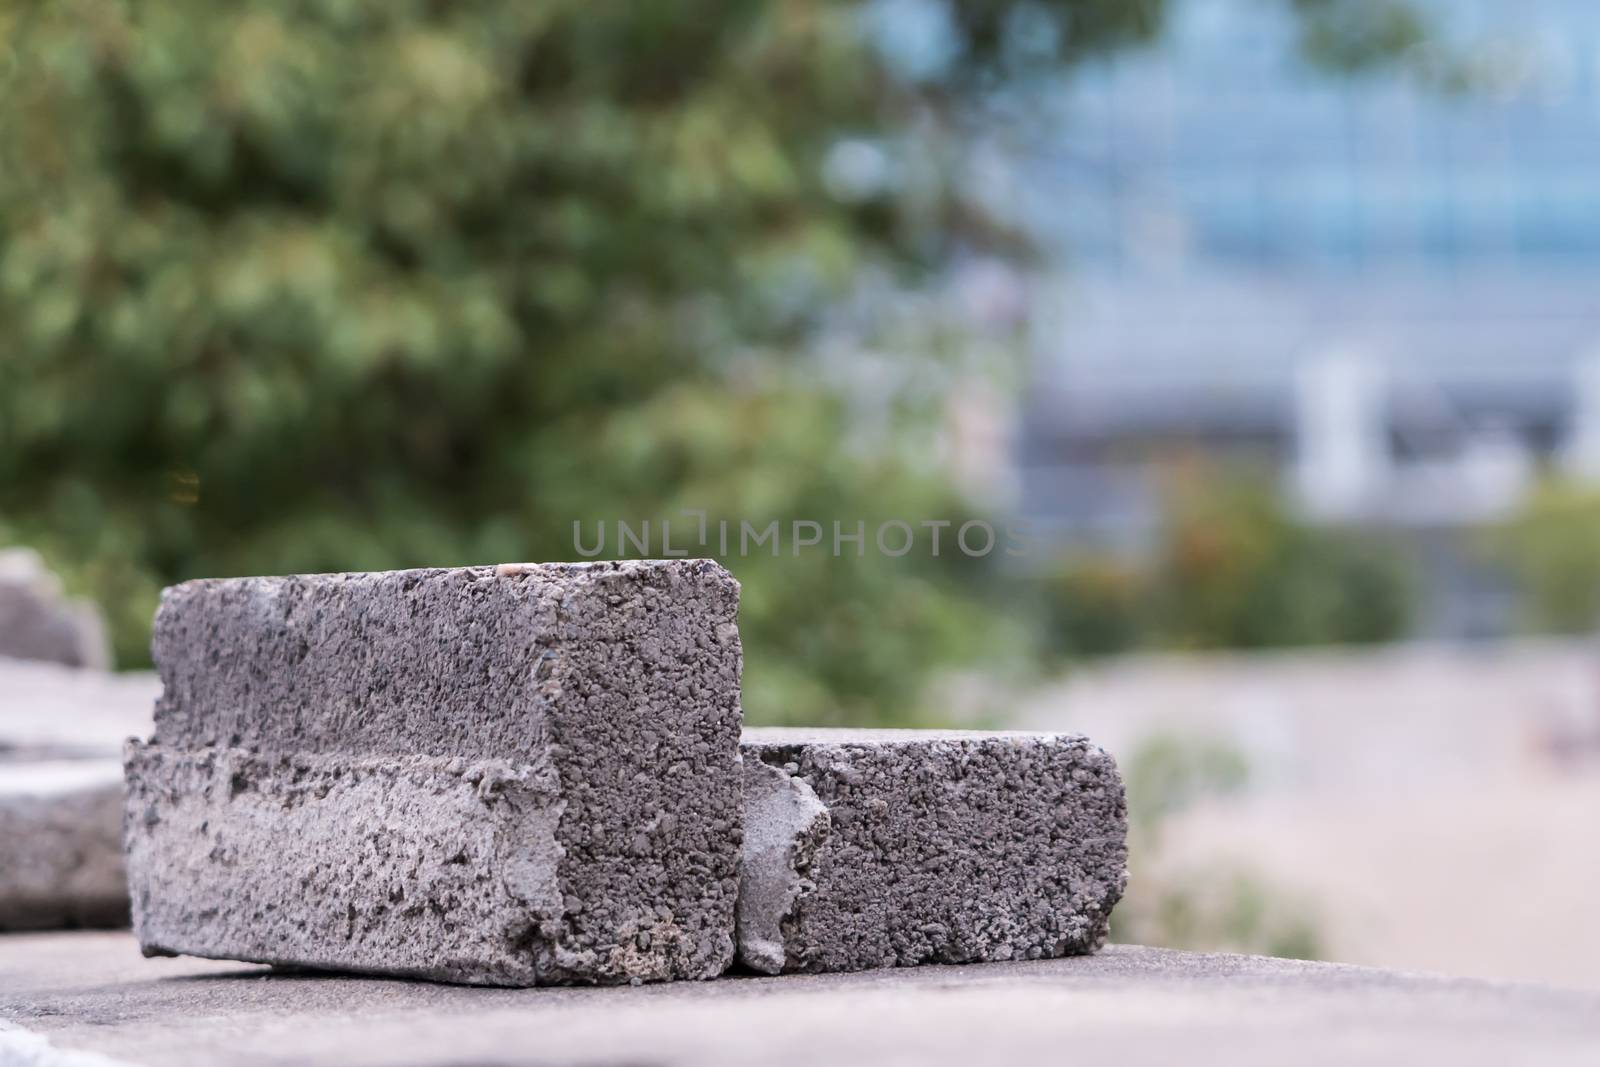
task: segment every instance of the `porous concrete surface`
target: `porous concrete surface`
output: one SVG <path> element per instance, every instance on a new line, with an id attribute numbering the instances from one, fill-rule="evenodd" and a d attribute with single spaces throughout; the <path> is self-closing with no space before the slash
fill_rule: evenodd
<path id="1" fill-rule="evenodd" d="M 715 977 L 731 962 L 740 834 L 738 585 L 714 561 L 686 560 L 545 564 L 189 582 L 165 592 L 152 645 L 164 686 L 152 744 L 129 746 L 127 831 L 135 929 L 148 950 L 488 983 L 620 982 Z"/>
<path id="2" fill-rule="evenodd" d="M 136 872 L 140 936 L 147 952 L 186 951 L 221 959 L 283 960 L 330 968 L 380 961 L 382 971 L 448 981 L 535 984 L 539 975 L 592 966 L 557 940 L 539 937 L 541 924 L 560 924 L 565 907 L 556 874 L 559 849 L 554 836 L 561 807 L 553 776 L 498 761 L 408 757 L 259 756 L 235 748 L 172 753 L 156 746 L 134 749 L 128 767 L 130 816 L 159 832 L 129 834 L 130 864 Z M 673 933 L 652 915 L 648 928 L 667 941 Z M 647 960 L 628 961 L 647 973 Z M 631 940 L 622 950 L 638 955 Z"/>
<path id="3" fill-rule="evenodd" d="M 0 1029 L 0 1059 L 46 1067 L 237 1065 L 241 1067 L 415 1067 L 592 1065 L 834 1067 L 959 1067 L 1077 1062 L 1139 1067 L 1199 1062 L 1244 1067 L 1447 1064 L 1456 1067 L 1516 1063 L 1584 1067 L 1600 1062 L 1600 994 L 1263 958 L 1112 946 L 1092 956 L 950 968 L 934 967 L 610 988 L 487 989 L 382 979 L 279 973 L 261 967 L 199 960 L 144 960 L 127 934 L 61 933 L 0 937 L 0 1016 L 19 1029 Z"/>
<path id="4" fill-rule="evenodd" d="M 152 648 L 164 688 L 155 713 L 155 741 L 183 747 L 222 746 L 282 752 L 464 756 L 536 763 L 555 747 L 571 748 L 574 759 L 661 745 L 664 771 L 680 753 L 701 754 L 710 741 L 682 731 L 679 723 L 738 718 L 737 582 L 713 560 L 516 564 L 489 567 L 192 581 L 165 590 L 155 621 Z"/>
<path id="5" fill-rule="evenodd" d="M 0 931 L 125 925 L 129 914 L 121 843 L 122 777 L 120 763 L 113 759 L 88 760 L 0 762 Z"/>
<path id="6" fill-rule="evenodd" d="M 1077 735 L 935 731 L 752 729 L 744 733 L 747 840 L 739 927 L 741 963 L 763 973 L 855 970 L 864 968 L 1048 958 L 1092 952 L 1104 944 L 1113 907 L 1127 885 L 1126 806 L 1121 779 L 1109 755 Z"/>
<path id="7" fill-rule="evenodd" d="M 67 598 L 57 577 L 46 568 L 37 553 L 23 548 L 0 549 L 0 656 L 18 659 L 46 661 L 77 667 L 107 669 L 111 661 L 109 642 L 98 610 L 90 601 Z"/>

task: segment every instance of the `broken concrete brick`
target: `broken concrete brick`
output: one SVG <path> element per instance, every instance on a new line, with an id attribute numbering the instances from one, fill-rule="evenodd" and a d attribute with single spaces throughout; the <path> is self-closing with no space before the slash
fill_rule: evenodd
<path id="1" fill-rule="evenodd" d="M 840 971 L 879 967 L 1053 957 L 1094 952 L 1105 941 L 1111 911 L 1126 885 L 1126 808 L 1122 783 L 1112 758 L 1084 738 L 1067 735 L 918 731 L 751 729 L 743 737 L 746 820 L 738 918 L 740 961 L 762 973 Z"/>
<path id="2" fill-rule="evenodd" d="M 129 916 L 121 841 L 122 775 L 117 760 L 80 760 L 0 762 L 0 930 L 35 930 L 68 927 L 124 926 Z"/>
<path id="3" fill-rule="evenodd" d="M 190 582 L 165 593 L 152 645 L 164 685 L 152 744 L 129 746 L 126 827 L 135 930 L 148 953 L 175 953 L 492 984 L 603 983 L 716 976 L 731 962 L 740 828 L 738 586 L 712 561 L 686 560 L 490 567 Z"/>

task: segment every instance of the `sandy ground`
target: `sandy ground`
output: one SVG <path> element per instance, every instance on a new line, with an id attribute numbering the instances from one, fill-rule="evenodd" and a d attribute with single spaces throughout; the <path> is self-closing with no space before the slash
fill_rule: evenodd
<path id="1" fill-rule="evenodd" d="M 1311 907 L 1330 957 L 1347 962 L 1600 989 L 1600 775 L 1559 781 L 1485 780 L 1366 792 L 1345 796 L 1310 795 L 1204 805 L 1180 815 L 1166 831 L 1158 870 L 1165 881 L 1181 881 L 1187 872 L 1223 865 L 1256 872 L 1265 882 Z"/>
<path id="2" fill-rule="evenodd" d="M 1133 658 L 1086 669 L 1024 702 L 1016 726 L 1082 730 L 1106 746 L 1128 768 L 1146 739 L 1158 736 L 1221 740 L 1247 756 L 1252 782 L 1238 798 L 1209 800 L 1167 824 L 1151 874 L 1172 885 L 1201 884 L 1209 871 L 1244 870 L 1316 918 L 1327 957 L 1347 962 L 1493 978 L 1557 983 L 1600 989 L 1600 751 L 1600 651 L 1589 641 L 1546 641 L 1477 648 L 1426 646 L 1248 656 Z"/>
<path id="3" fill-rule="evenodd" d="M 1404 645 L 1367 649 L 1304 650 L 1279 653 L 1137 656 L 1087 665 L 1021 699 L 1006 724 L 1035 729 L 1074 729 L 1088 734 L 1125 763 L 1151 735 L 1225 739 L 1248 758 L 1255 792 L 1403 788 L 1424 780 L 1492 774 L 1553 775 L 1584 765 L 1600 767 L 1600 643 L 1578 640 L 1539 640 L 1490 645 Z"/>

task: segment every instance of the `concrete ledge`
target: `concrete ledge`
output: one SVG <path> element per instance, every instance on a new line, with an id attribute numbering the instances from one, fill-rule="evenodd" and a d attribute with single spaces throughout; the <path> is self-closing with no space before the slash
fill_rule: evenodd
<path id="1" fill-rule="evenodd" d="M 248 1067 L 431 1067 L 478 1062 L 517 1067 L 558 1064 L 647 1064 L 659 1067 L 916 1065 L 962 1067 L 978 1064 L 1050 1065 L 1066 1061 L 1137 1067 L 1203 1062 L 1245 1067 L 1448 1064 L 1454 1067 L 1524 1063 L 1586 1067 L 1600 1061 L 1600 994 L 1423 976 L 1328 964 L 1112 946 L 1093 956 L 957 967 L 933 967 L 617 988 L 490 989 L 388 980 L 274 973 L 266 968 L 198 960 L 144 960 L 128 934 L 68 933 L 0 936 L 0 1015 L 29 1032 L 0 1036 L 0 1062 L 7 1062 L 8 1044 L 52 1050 L 23 1062 L 49 1067 L 86 1063 L 178 1067 L 225 1063 Z"/>

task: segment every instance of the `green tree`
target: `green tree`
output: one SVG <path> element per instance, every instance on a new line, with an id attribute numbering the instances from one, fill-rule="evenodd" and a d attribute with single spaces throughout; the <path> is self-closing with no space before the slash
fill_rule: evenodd
<path id="1" fill-rule="evenodd" d="M 738 507 L 779 519 L 822 507 L 843 519 L 949 502 L 950 493 L 900 451 L 850 448 L 856 428 L 805 352 L 828 312 L 871 269 L 916 282 L 961 250 L 1011 238 L 963 194 L 945 139 L 998 82 L 1155 33 L 1161 0 L 963 0 L 948 7 L 952 46 L 942 62 L 907 73 L 865 24 L 866 4 L 841 0 L 679 0 L 669 3 L 388 0 L 50 0 L 0 0 L 0 520 L 106 605 L 123 665 L 143 663 L 149 615 L 161 584 L 193 576 L 571 557 L 571 520 L 637 516 L 656 506 Z M 920 558 L 899 566 L 806 568 L 734 562 L 745 583 L 752 717 L 896 718 L 910 713 L 931 665 L 982 652 L 993 629 L 962 560 Z M 859 145 L 885 166 L 840 182 L 839 146 Z"/>
<path id="2" fill-rule="evenodd" d="M 1410 592 L 1397 559 L 1377 543 L 1357 533 L 1311 527 L 1295 520 L 1269 485 L 1248 476 L 1204 474 L 1182 478 L 1171 493 L 1156 580 L 1156 631 L 1166 643 L 1178 648 L 1252 648 L 1321 644 L 1374 643 L 1392 640 L 1404 633 L 1410 615 Z"/>
<path id="3" fill-rule="evenodd" d="M 1149 646 L 1187 650 L 1379 643 L 1402 637 L 1410 621 L 1413 592 L 1399 553 L 1369 532 L 1309 526 L 1290 515 L 1269 483 L 1246 472 L 1229 472 L 1191 464 L 1179 467 L 1163 502 L 1162 528 L 1151 551 L 1141 557 L 1082 554 L 1063 559 L 1042 585 L 1047 652 L 1059 655 L 1104 655 Z"/>

